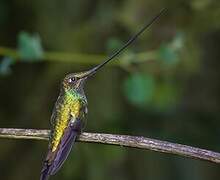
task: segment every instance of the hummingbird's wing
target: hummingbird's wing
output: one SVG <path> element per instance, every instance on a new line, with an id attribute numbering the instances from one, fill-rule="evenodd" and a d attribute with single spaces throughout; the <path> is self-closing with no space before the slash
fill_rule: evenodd
<path id="1" fill-rule="evenodd" d="M 56 151 L 52 152 L 50 149 L 49 152 L 48 152 L 46 160 L 43 166 L 43 168 L 41 172 L 41 180 L 47 180 L 50 175 L 54 175 L 61 167 L 64 162 L 68 156 L 75 141 L 77 136 L 81 131 L 81 124 L 82 124 L 80 119 L 77 119 L 65 129 L 63 136 L 58 147 Z"/>
<path id="2" fill-rule="evenodd" d="M 81 132 L 81 125 L 82 127 L 81 120 L 79 119 L 77 119 L 73 124 L 67 127 L 65 131 L 62 139 L 58 148 L 57 154 L 54 160 L 53 167 L 51 171 L 51 175 L 54 175 L 60 168 L 68 156 L 76 139 L 77 135 L 79 135 Z"/>

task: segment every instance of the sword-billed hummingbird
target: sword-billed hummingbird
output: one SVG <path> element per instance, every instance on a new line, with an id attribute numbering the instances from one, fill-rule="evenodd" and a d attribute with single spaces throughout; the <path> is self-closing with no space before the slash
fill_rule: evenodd
<path id="1" fill-rule="evenodd" d="M 84 87 L 84 83 L 88 77 L 94 75 L 97 71 L 114 58 L 118 55 L 138 37 L 145 30 L 156 20 L 164 13 L 165 9 L 163 9 L 154 17 L 141 29 L 133 36 L 118 50 L 106 60 L 102 63 L 89 70 L 84 72 L 74 73 L 67 75 L 64 79 L 61 84 L 61 88 L 59 96 L 55 104 L 51 118 L 51 122 L 52 126 L 51 132 L 49 140 L 48 152 L 42 168 L 40 180 L 48 180 L 50 175 L 54 175 L 60 168 L 68 156 L 75 141 L 77 136 L 81 133 L 83 124 L 83 120 L 87 112 L 87 100 L 83 89 Z"/>

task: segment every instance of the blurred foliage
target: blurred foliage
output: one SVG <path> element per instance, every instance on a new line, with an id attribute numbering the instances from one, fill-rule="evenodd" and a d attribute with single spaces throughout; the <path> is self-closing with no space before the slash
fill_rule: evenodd
<path id="1" fill-rule="evenodd" d="M 19 33 L 18 38 L 18 46 L 20 57 L 23 60 L 29 61 L 30 60 L 38 60 L 43 58 L 43 49 L 41 43 L 41 41 L 39 35 L 31 35 L 26 32 L 23 32 L 23 31 Z"/>
<path id="2" fill-rule="evenodd" d="M 106 57 L 117 49 L 147 21 L 164 7 L 169 7 L 168 12 L 164 15 L 122 54 L 88 81 L 85 88 L 89 103 L 88 123 L 85 131 L 127 134 L 145 136 L 187 144 L 220 151 L 219 131 L 220 121 L 219 67 L 220 17 L 220 2 L 216 0 L 194 0 L 190 1 L 176 0 L 162 0 L 158 1 L 148 0 L 95 1 L 83 0 L 79 1 L 65 0 L 32 1 L 0 0 L 0 24 L 1 28 L 0 41 L 0 127 L 45 128 L 49 128 L 49 120 L 54 103 L 59 93 L 59 83 L 67 73 L 81 71 L 89 69 L 89 65 L 94 65 L 103 61 Z M 64 166 L 52 179 L 102 180 L 100 179 L 141 180 L 145 179 L 162 180 L 175 179 L 184 180 L 195 179 L 202 180 L 219 179 L 220 171 L 218 165 L 168 155 L 134 149 L 94 144 L 77 143 Z M 47 148 L 47 143 L 35 141 L 20 141 L 0 139 L 0 179 L 12 180 L 39 179 L 41 167 Z"/>
<path id="3" fill-rule="evenodd" d="M 9 67 L 13 64 L 14 60 L 12 58 L 8 57 L 5 57 L 1 60 L 0 65 L 0 75 L 9 75 L 11 72 L 11 68 Z"/>
<path id="4" fill-rule="evenodd" d="M 154 79 L 151 75 L 143 74 L 133 74 L 132 76 L 125 80 L 124 87 L 125 95 L 127 96 L 128 100 L 132 103 L 136 105 L 144 106 L 147 103 L 151 103 L 152 98 L 155 90 L 155 83 Z"/>
<path id="5" fill-rule="evenodd" d="M 175 65 L 179 62 L 180 58 L 178 54 L 184 46 L 183 41 L 184 40 L 183 33 L 178 32 L 177 34 L 171 42 L 166 44 L 162 44 L 159 50 L 159 57 L 161 57 L 162 61 L 164 67 L 170 66 L 174 66 Z"/>
<path id="6" fill-rule="evenodd" d="M 140 107 L 149 108 L 152 104 L 156 108 L 167 110 L 166 108 L 170 108 L 177 105 L 176 104 L 178 101 L 176 94 L 177 85 L 168 82 L 164 79 L 157 80 L 153 74 L 139 73 L 133 73 L 124 81 L 124 91 L 126 96 L 131 103 Z M 160 63 L 158 68 L 165 69 L 169 68 L 171 70 L 177 66 L 180 60 L 179 53 L 183 46 L 183 35 L 179 32 L 172 41 L 168 43 L 163 43 L 157 51 L 156 53 Z"/>

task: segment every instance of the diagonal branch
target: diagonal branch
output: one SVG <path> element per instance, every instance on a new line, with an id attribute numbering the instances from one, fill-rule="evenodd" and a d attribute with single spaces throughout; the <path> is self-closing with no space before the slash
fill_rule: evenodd
<path id="1" fill-rule="evenodd" d="M 82 133 L 78 138 L 78 142 L 85 142 L 116 145 L 142 149 L 154 151 L 178 155 L 196 159 L 204 160 L 216 163 L 220 163 L 220 153 L 215 152 L 203 149 L 175 143 L 148 138 L 136 136 L 120 135 L 109 134 L 99 133 Z M 49 135 L 50 131 L 48 130 L 25 129 L 4 128 L 0 128 L 0 138 L 21 139 L 29 139 L 44 140 L 48 140 Z"/>

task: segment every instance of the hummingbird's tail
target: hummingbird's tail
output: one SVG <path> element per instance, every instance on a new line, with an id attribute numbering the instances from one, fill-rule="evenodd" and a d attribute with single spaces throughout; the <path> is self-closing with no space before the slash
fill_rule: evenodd
<path id="1" fill-rule="evenodd" d="M 61 167 L 64 162 L 68 156 L 73 145 L 76 139 L 76 138 L 80 132 L 80 129 L 81 123 L 79 120 L 77 123 L 72 126 L 67 127 L 64 133 L 60 143 L 57 149 L 53 153 L 50 149 L 48 153 L 42 169 L 41 174 L 40 180 L 48 180 L 50 175 L 54 175 Z"/>
<path id="2" fill-rule="evenodd" d="M 47 163 L 46 161 L 41 172 L 40 180 L 48 180 L 50 175 L 49 170 L 50 172 L 50 168 L 48 164 Z"/>

